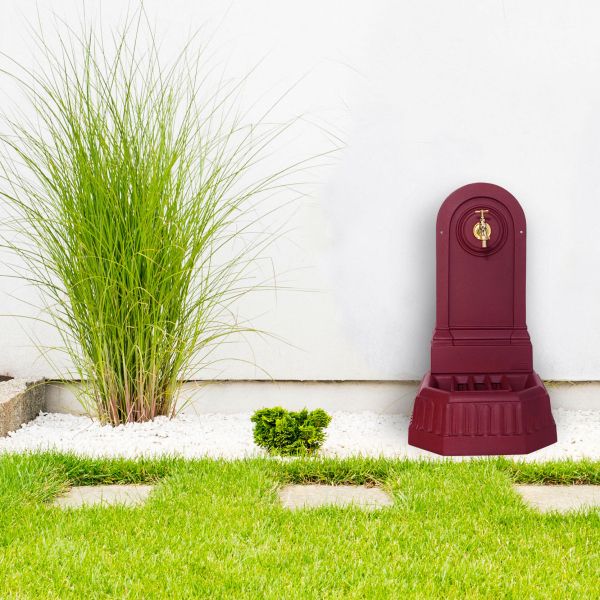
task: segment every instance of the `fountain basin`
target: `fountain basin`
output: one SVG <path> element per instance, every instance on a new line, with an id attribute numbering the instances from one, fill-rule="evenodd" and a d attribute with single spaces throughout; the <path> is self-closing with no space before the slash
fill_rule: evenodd
<path id="1" fill-rule="evenodd" d="M 423 379 L 416 398 L 409 432 L 409 444 L 442 455 L 472 455 L 526 454 L 556 442 L 556 430 L 550 409 L 550 399 L 543 383 L 536 372 L 526 373 L 466 374 L 437 374 L 427 373 Z"/>

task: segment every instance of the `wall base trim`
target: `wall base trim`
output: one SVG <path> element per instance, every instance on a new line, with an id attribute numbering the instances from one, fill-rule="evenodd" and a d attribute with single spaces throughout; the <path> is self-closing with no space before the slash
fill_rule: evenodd
<path id="1" fill-rule="evenodd" d="M 230 380 L 213 382 L 187 382 L 182 385 L 181 400 L 184 414 L 233 413 L 250 412 L 260 408 L 280 405 L 292 410 L 321 407 L 330 412 L 340 411 L 355 412 L 370 411 L 383 414 L 411 414 L 419 383 L 415 381 L 295 381 Z M 600 381 L 580 382 L 545 382 L 549 394 L 552 407 L 573 410 L 600 410 Z M 80 414 L 84 413 L 75 396 L 76 387 L 83 384 L 76 382 L 61 382 L 51 381 L 46 383 L 46 411 L 63 413 Z"/>

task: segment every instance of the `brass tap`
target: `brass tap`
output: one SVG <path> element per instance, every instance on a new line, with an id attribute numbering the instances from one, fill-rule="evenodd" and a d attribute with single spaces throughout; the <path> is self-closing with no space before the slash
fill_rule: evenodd
<path id="1" fill-rule="evenodd" d="M 491 237 L 491 229 L 490 224 L 486 222 L 485 218 L 485 214 L 490 211 L 486 209 L 479 209 L 474 212 L 480 215 L 480 221 L 476 223 L 473 229 L 473 233 L 476 238 L 481 241 L 482 248 L 487 248 L 487 241 L 489 241 Z"/>

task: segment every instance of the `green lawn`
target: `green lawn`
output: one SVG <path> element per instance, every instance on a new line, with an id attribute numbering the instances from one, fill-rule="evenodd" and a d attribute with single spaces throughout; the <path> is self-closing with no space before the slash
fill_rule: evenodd
<path id="1" fill-rule="evenodd" d="M 523 465 L 497 459 L 460 462 L 416 462 L 360 459 L 279 461 L 264 459 L 231 462 L 207 460 L 99 461 L 56 455 L 0 456 L 0 599 L 11 598 L 329 598 L 598 598 L 600 594 L 600 515 L 598 511 L 568 515 L 540 515 L 526 508 L 511 488 L 511 481 L 600 483 L 600 462 Z M 380 483 L 394 495 L 395 507 L 368 513 L 354 508 L 326 508 L 289 513 L 278 505 L 275 489 L 283 482 Z M 101 507 L 66 511 L 48 506 L 48 501 L 70 484 L 159 481 L 150 501 L 141 508 Z"/>

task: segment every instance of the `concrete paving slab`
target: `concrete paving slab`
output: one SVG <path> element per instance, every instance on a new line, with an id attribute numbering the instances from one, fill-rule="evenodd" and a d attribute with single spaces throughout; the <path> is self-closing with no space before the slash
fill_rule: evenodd
<path id="1" fill-rule="evenodd" d="M 330 485 L 310 484 L 308 485 L 287 485 L 280 489 L 279 494 L 282 504 L 285 508 L 294 509 L 311 508 L 331 505 L 338 506 L 347 506 L 352 505 L 371 510 L 393 505 L 393 499 L 381 488 L 373 487 L 346 485 Z"/>
<path id="2" fill-rule="evenodd" d="M 590 509 L 595 507 L 600 508 L 600 485 L 515 485 L 515 490 L 523 497 L 524 501 L 532 507 L 542 512 L 547 512 L 556 511 L 565 513 L 571 511 L 585 509 Z"/>
<path id="3" fill-rule="evenodd" d="M 84 506 L 101 505 L 113 505 L 136 506 L 144 503 L 154 488 L 154 485 L 99 485 L 97 486 L 76 486 L 72 488 L 65 494 L 56 498 L 54 505 L 63 508 L 76 508 Z"/>

